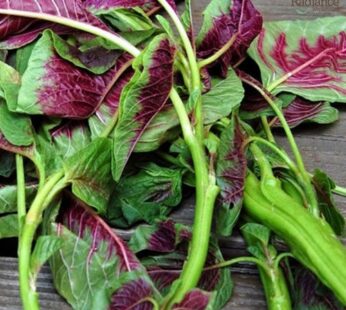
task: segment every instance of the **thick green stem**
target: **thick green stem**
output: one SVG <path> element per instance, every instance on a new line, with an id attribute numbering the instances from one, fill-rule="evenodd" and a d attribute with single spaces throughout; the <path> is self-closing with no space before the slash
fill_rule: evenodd
<path id="1" fill-rule="evenodd" d="M 270 201 L 262 194 L 261 185 L 253 173 L 249 172 L 245 182 L 244 201 L 244 207 L 248 215 L 268 227 L 285 241 L 290 248 L 293 255 L 297 259 L 307 268 L 314 272 L 323 283 L 333 291 L 343 304 L 346 304 L 346 271 L 345 267 L 346 261 L 346 251 L 343 245 L 336 237 L 328 223 L 322 219 L 314 217 L 302 206 L 297 206 L 293 203 L 288 203 L 283 199 L 283 195 L 279 195 L 274 203 Z M 276 195 L 277 189 L 271 193 Z"/>
<path id="2" fill-rule="evenodd" d="M 41 222 L 43 212 L 50 202 L 50 199 L 56 195 L 63 188 L 67 185 L 63 180 L 64 172 L 58 172 L 49 179 L 38 193 L 33 202 L 26 216 L 20 240 L 19 249 L 19 271 L 20 293 L 24 310 L 39 310 L 38 294 L 36 292 L 35 281 L 30 272 L 30 264 L 32 244 L 38 226 Z"/>
<path id="3" fill-rule="evenodd" d="M 188 291 L 197 285 L 203 269 L 207 256 L 208 251 L 213 211 L 215 200 L 219 192 L 219 189 L 214 182 L 210 182 L 208 171 L 208 166 L 205 153 L 203 148 L 194 134 L 184 105 L 175 89 L 171 91 L 171 98 L 179 118 L 185 142 L 189 148 L 194 163 L 196 182 L 196 196 L 195 217 L 193 227 L 192 239 L 190 244 L 188 256 L 187 260 L 184 265 L 182 273 L 179 279 L 178 285 L 172 293 L 168 296 L 164 306 L 169 310 L 173 304 L 180 301 Z"/>
<path id="4" fill-rule="evenodd" d="M 270 272 L 267 272 L 261 268 L 259 268 L 259 272 L 261 281 L 263 285 L 266 298 L 267 306 L 267 310 L 290 310 L 292 309 L 290 297 L 285 278 L 283 273 L 281 269 L 271 266 L 268 268 Z"/>
<path id="5" fill-rule="evenodd" d="M 24 219 L 26 214 L 26 200 L 25 193 L 26 195 L 24 168 L 24 163 L 22 155 L 16 154 L 16 163 L 17 185 L 17 206 L 18 224 L 19 238 L 21 233 Z"/>
<path id="6" fill-rule="evenodd" d="M 308 173 L 305 167 L 303 159 L 290 128 L 281 110 L 262 88 L 248 80 L 244 81 L 250 85 L 258 91 L 268 103 L 275 113 L 280 121 L 286 135 L 297 164 L 299 170 L 304 181 L 302 185 L 304 187 L 309 205 L 309 210 L 315 217 L 319 217 L 320 213 L 318 204 L 315 192 Z"/>
<path id="7" fill-rule="evenodd" d="M 166 0 L 158 0 L 172 20 L 176 27 L 185 49 L 190 68 L 191 75 L 191 79 L 192 93 L 197 93 L 201 94 L 201 85 L 200 72 L 195 52 L 193 48 L 189 38 L 182 23 L 177 15 L 173 9 L 170 5 Z M 204 137 L 203 130 L 203 122 L 202 103 L 201 98 L 199 95 L 195 107 L 195 119 L 196 135 L 199 143 L 203 144 Z"/>

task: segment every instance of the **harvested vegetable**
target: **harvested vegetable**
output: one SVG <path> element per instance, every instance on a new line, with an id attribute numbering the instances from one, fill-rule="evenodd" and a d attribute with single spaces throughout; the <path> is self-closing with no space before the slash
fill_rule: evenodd
<path id="1" fill-rule="evenodd" d="M 56 289 L 74 309 L 222 309 L 232 296 L 233 283 L 229 266 L 245 262 L 257 264 L 269 309 L 284 310 L 299 307 L 323 307 L 325 300 L 337 310 L 346 305 L 346 250 L 338 237 L 344 233 L 345 221 L 335 205 L 333 192 L 346 196 L 346 190 L 338 186 L 322 171 L 317 169 L 312 175 L 307 169 L 291 129 L 304 123 L 327 124 L 338 120 L 338 110 L 331 104 L 346 101 L 345 81 L 346 47 L 345 17 L 328 17 L 312 21 L 263 22 L 261 14 L 249 0 L 211 0 L 205 11 L 201 29 L 197 35 L 192 18 L 191 0 L 186 0 L 184 13 L 180 16 L 175 2 L 171 0 L 98 1 L 94 0 L 0 0 L 1 27 L 0 38 L 0 238 L 18 237 L 19 277 L 21 299 L 25 310 L 40 309 L 35 283 L 42 266 L 49 261 Z M 220 239 L 230 236 L 239 223 L 250 255 L 225 260 L 219 246 Z M 192 227 L 173 221 L 170 216 L 193 192 L 195 207 Z M 293 157 L 276 143 L 273 127 L 281 127 L 286 135 Z M 307 303 L 309 292 L 299 279 L 318 289 Z M 133 233 L 128 241 L 121 236 L 130 229 Z M 285 243 L 285 248 L 275 246 L 278 238 Z M 160 10 L 165 11 L 165 17 L 157 14 Z"/>

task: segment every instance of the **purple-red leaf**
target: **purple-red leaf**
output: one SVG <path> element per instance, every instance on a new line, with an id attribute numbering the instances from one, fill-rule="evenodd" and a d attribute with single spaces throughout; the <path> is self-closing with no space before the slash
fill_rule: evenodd
<path id="1" fill-rule="evenodd" d="M 194 289 L 186 294 L 183 300 L 179 303 L 174 305 L 173 308 L 175 310 L 203 310 L 207 309 L 207 307 L 211 299 L 211 294 L 203 291 L 202 290 Z"/>
<path id="2" fill-rule="evenodd" d="M 157 289 L 164 295 L 166 294 L 174 281 L 178 279 L 187 257 L 188 243 L 191 237 L 191 232 L 184 226 L 180 224 L 175 224 L 173 221 L 169 220 L 153 226 L 144 226 L 137 228 L 129 244 L 131 249 L 136 252 L 150 251 L 155 256 L 146 257 L 144 256 L 142 261 Z M 215 309 L 221 309 L 223 305 L 227 302 L 232 290 L 232 282 L 230 276 L 230 271 L 226 269 L 213 268 L 209 270 L 204 271 L 198 284 L 198 288 L 202 289 L 209 292 L 215 292 Z M 222 255 L 217 245 L 211 241 L 205 267 L 212 266 L 223 261 Z"/>
<path id="3" fill-rule="evenodd" d="M 317 122 L 315 123 L 326 124 L 331 123 L 337 120 L 338 116 L 338 110 L 330 106 L 330 104 L 325 102 L 311 102 L 302 98 L 296 97 L 283 111 L 285 118 L 290 127 L 295 127 L 306 121 Z M 279 127 L 282 125 L 277 118 L 272 126 Z"/>
<path id="4" fill-rule="evenodd" d="M 328 17 L 311 21 L 301 21 L 297 22 L 283 21 L 266 23 L 264 28 L 249 50 L 249 54 L 259 65 L 264 86 L 270 91 L 275 94 L 285 91 L 298 95 L 312 101 L 346 102 L 346 90 L 345 86 L 346 76 L 346 34 L 345 29 L 346 25 L 345 18 L 341 17 Z"/>
<path id="5" fill-rule="evenodd" d="M 89 125 L 91 129 L 93 137 L 99 136 L 107 127 L 112 121 L 116 115 L 118 110 L 121 95 L 122 91 L 127 84 L 131 79 L 134 73 L 132 69 L 126 69 L 131 63 L 131 58 L 127 54 L 123 54 L 118 60 L 116 66 L 117 70 L 120 74 L 116 76 L 113 80 L 115 82 L 111 89 L 105 97 L 101 105 L 96 110 L 94 115 L 88 119 Z M 110 132 L 113 128 L 110 128 Z M 127 70 L 124 72 L 122 71 Z"/>
<path id="6" fill-rule="evenodd" d="M 232 232 L 234 226 L 239 216 L 241 210 L 246 172 L 247 163 L 243 145 L 245 138 L 245 136 L 240 126 L 238 117 L 233 115 L 230 124 L 226 127 L 222 133 L 218 152 L 218 156 L 216 166 L 216 171 L 217 183 L 221 189 L 218 207 L 216 210 L 217 233 L 224 236 L 229 236 Z"/>
<path id="7" fill-rule="evenodd" d="M 135 73 L 131 80 L 124 89 L 121 96 L 119 120 L 114 133 L 113 175 L 115 180 L 119 180 L 126 164 L 132 152 L 141 136 L 146 128 L 152 120 L 164 106 L 168 98 L 173 85 L 173 65 L 175 52 L 175 48 L 170 42 L 165 35 L 155 37 L 148 46 L 136 60 L 133 65 Z"/>
<path id="8" fill-rule="evenodd" d="M 221 136 L 220 146 L 219 146 L 216 172 L 218 183 L 221 189 L 221 203 L 236 204 L 242 198 L 244 187 L 244 183 L 246 172 L 246 158 L 244 153 L 243 144 L 245 136 L 240 126 L 238 119 L 234 116 L 231 121 L 230 125 L 226 127 Z"/>
<path id="9" fill-rule="evenodd" d="M 143 250 L 149 250 L 154 252 L 163 253 L 169 253 L 175 251 L 176 247 L 184 241 L 188 241 L 190 239 L 191 235 L 190 231 L 185 227 L 183 225 L 174 223 L 175 222 L 171 220 L 161 222 L 154 226 L 141 226 L 136 229 L 135 233 L 131 239 L 130 244 L 130 249 L 136 253 Z"/>
<path id="10" fill-rule="evenodd" d="M 78 68 L 69 62 L 59 57 L 53 48 L 53 43 L 49 32 L 45 32 L 36 44 L 29 60 L 27 68 L 22 78 L 22 86 L 19 91 L 17 107 L 17 111 L 32 114 L 43 114 L 49 116 L 64 118 L 82 119 L 88 117 L 95 112 L 112 86 L 113 79 L 117 72 L 116 67 L 101 75 L 95 75 L 84 70 Z"/>
<path id="11" fill-rule="evenodd" d="M 109 310 L 152 310 L 153 306 L 151 302 L 147 300 L 153 295 L 153 286 L 143 279 L 139 278 L 141 279 L 135 280 L 125 284 L 112 295 L 112 299 L 111 304 Z"/>
<path id="12" fill-rule="evenodd" d="M 107 245 L 107 256 L 104 257 L 105 261 L 117 255 L 118 261 L 118 265 L 114 272 L 116 274 L 127 271 L 137 270 L 141 268 L 141 264 L 137 258 L 129 249 L 123 240 L 114 233 L 111 229 L 95 212 L 80 201 L 76 199 L 69 198 L 67 203 L 68 207 L 61 213 L 62 222 L 66 227 L 80 238 L 90 235 L 92 237 L 92 241 L 88 257 L 86 259 L 90 260 L 94 254 L 98 251 L 103 242 Z"/>
<path id="13" fill-rule="evenodd" d="M 71 305 L 75 309 L 126 309 L 149 310 L 146 297 L 157 298 L 152 283 L 143 267 L 137 258 L 129 249 L 123 240 L 117 236 L 105 222 L 92 210 L 74 197 L 70 196 L 63 199 L 62 208 L 58 217 L 59 225 L 53 225 L 53 233 L 63 240 L 62 246 L 59 251 L 54 254 L 51 260 L 51 266 L 55 286 L 59 292 Z"/>
<path id="14" fill-rule="evenodd" d="M 234 65 L 245 56 L 247 49 L 253 40 L 259 33 L 262 27 L 262 16 L 255 8 L 250 0 L 221 0 L 223 1 L 213 0 L 204 12 L 204 22 L 200 33 L 197 39 L 197 53 L 199 58 L 208 58 L 223 47 L 235 34 L 236 38 L 235 41 L 230 49 L 211 66 L 217 67 L 222 76 L 227 76 L 227 69 L 229 65 Z"/>
<path id="15" fill-rule="evenodd" d="M 110 30 L 107 26 L 97 18 L 87 11 L 80 0 L 42 0 L 38 1 L 34 0 L 0 0 L 0 14 L 6 14 L 8 9 L 12 11 L 9 15 L 15 15 L 13 11 L 31 13 L 38 13 L 59 17 L 71 19 L 76 21 L 81 22 L 98 27 L 105 30 Z M 19 22 L 23 24 L 24 20 Z"/>

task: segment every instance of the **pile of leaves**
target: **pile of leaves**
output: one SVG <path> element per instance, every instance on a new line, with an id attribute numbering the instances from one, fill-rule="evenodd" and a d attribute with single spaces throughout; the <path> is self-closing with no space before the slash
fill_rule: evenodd
<path id="1" fill-rule="evenodd" d="M 233 285 L 229 266 L 241 262 L 255 263 L 258 267 L 269 309 L 342 309 L 346 302 L 346 250 L 337 237 L 344 233 L 344 219 L 335 206 L 333 192 L 346 196 L 346 190 L 337 186 L 322 170 L 308 173 L 291 129 L 304 123 L 328 124 L 338 120 L 338 110 L 330 104 L 346 101 L 346 17 L 328 17 L 310 21 L 264 22 L 260 13 L 249 0 L 211 0 L 204 12 L 200 32 L 194 27 L 190 0 L 181 3 L 182 15 L 173 0 L 0 0 L 0 238 L 18 237 L 19 276 L 21 298 L 25 310 L 39 310 L 39 296 L 35 289 L 35 281 L 42 266 L 49 261 L 56 289 L 74 309 L 198 309 L 222 309 L 232 296 Z M 250 256 L 225 261 L 219 247 L 220 238 L 229 238 L 237 225 L 245 238 Z M 172 221 L 171 213 L 184 205 L 194 197 L 194 221 L 191 227 Z M 293 154 L 292 158 L 276 142 L 271 130 L 280 126 L 286 135 Z M 275 249 L 274 239 L 284 241 L 287 251 Z"/>

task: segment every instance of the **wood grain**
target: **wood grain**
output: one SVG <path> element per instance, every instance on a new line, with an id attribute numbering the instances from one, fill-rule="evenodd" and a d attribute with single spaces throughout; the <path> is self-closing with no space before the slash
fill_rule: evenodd
<path id="1" fill-rule="evenodd" d="M 346 185 L 346 171 L 343 160 L 346 149 L 346 109 L 341 107 L 340 119 L 336 124 L 325 126 L 306 126 L 293 131 L 304 156 L 307 167 L 312 171 L 317 167 L 324 170 L 341 185 Z M 267 308 L 256 270 L 253 266 L 243 264 L 233 268 L 233 279 L 235 283 L 234 296 L 225 309 L 252 310 L 261 310 Z M 323 16 L 346 15 L 346 8 L 341 0 L 338 8 L 332 8 L 321 10 L 311 8 L 299 8 L 292 5 L 292 0 L 252 0 L 256 5 L 266 20 L 281 20 L 310 19 Z M 17 258 L 0 258 L 0 310 L 20 310 L 21 306 L 18 291 Z M 37 287 L 39 292 L 42 309 L 59 310 L 71 309 L 56 292 L 53 286 L 50 272 L 48 267 L 44 267 L 38 278 Z M 230 238 L 221 240 L 224 256 L 228 258 L 246 254 L 244 242 L 237 232 Z M 190 225 L 193 217 L 193 202 L 188 200 L 183 208 L 174 213 L 174 217 L 179 221 Z M 192 0 L 195 26 L 197 30 L 201 24 L 203 8 L 209 0 Z M 336 199 L 342 211 L 346 216 L 346 199 L 338 197 Z M 276 131 L 279 143 L 287 148 L 286 140 L 281 131 Z M 118 231 L 125 239 L 129 238 L 131 232 Z"/>

